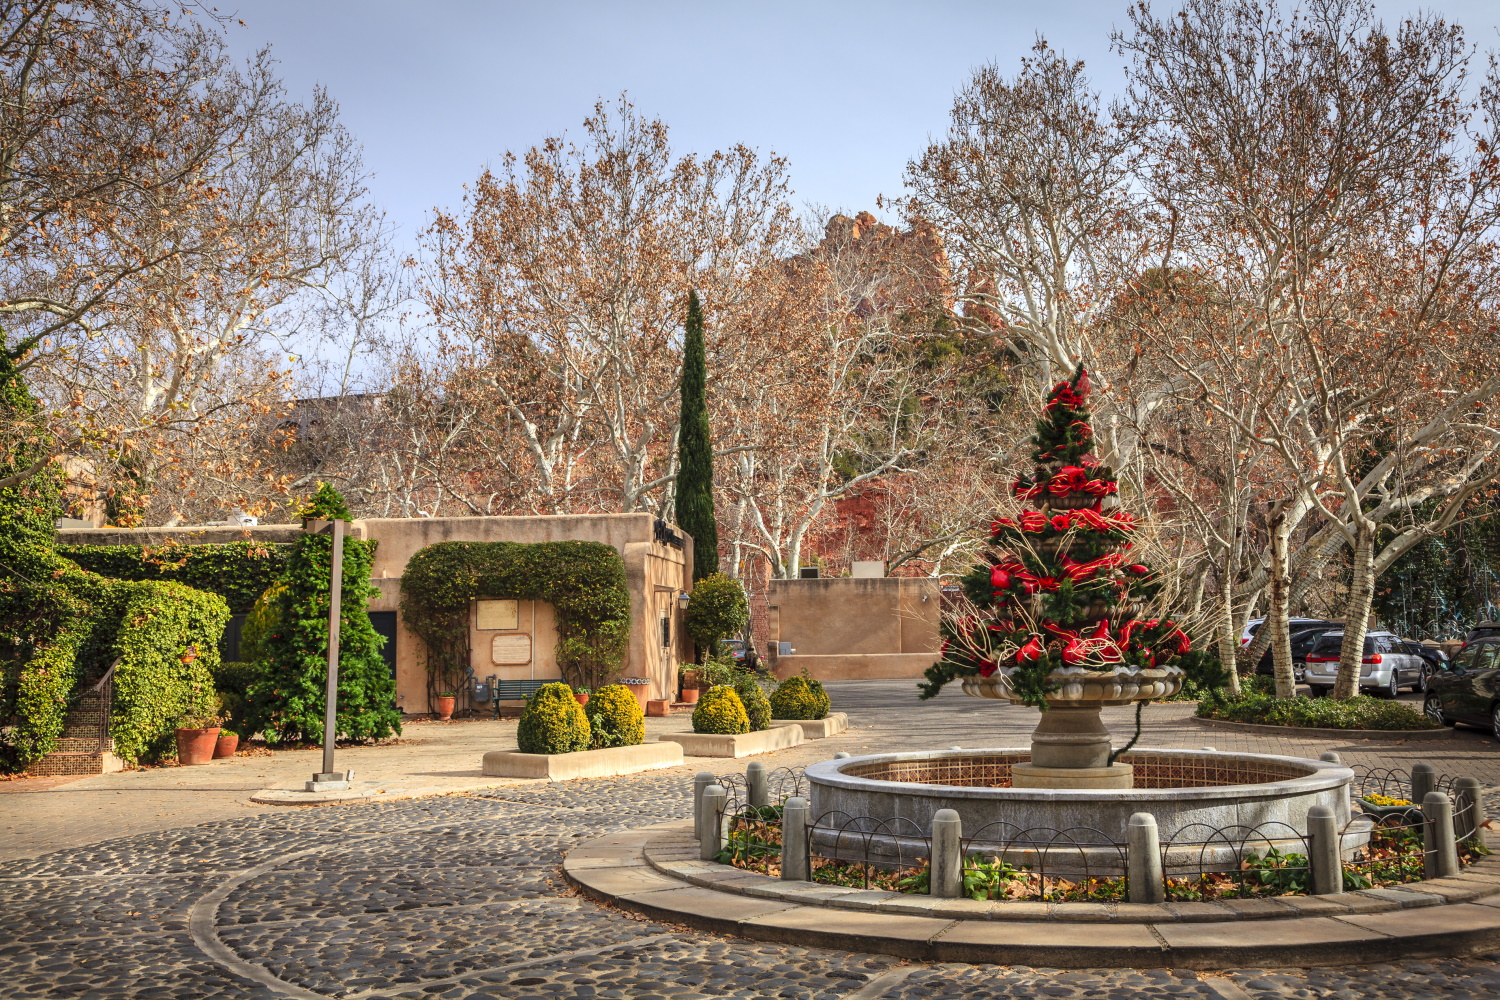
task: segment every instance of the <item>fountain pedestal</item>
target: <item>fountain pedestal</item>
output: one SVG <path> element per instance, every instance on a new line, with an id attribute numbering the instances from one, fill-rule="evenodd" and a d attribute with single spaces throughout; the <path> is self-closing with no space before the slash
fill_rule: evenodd
<path id="1" fill-rule="evenodd" d="M 1126 764 L 1110 764 L 1111 736 L 1100 717 L 1100 706 L 1052 705 L 1042 715 L 1031 739 L 1032 761 L 1015 764 L 1010 771 L 1012 788 L 1084 788 L 1117 789 L 1133 787 L 1133 766 Z"/>

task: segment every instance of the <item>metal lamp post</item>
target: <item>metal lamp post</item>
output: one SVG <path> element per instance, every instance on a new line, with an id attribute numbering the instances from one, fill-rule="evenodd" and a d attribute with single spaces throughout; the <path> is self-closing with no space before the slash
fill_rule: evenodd
<path id="1" fill-rule="evenodd" d="M 308 792 L 345 790 L 349 788 L 353 775 L 352 771 L 334 771 L 338 681 L 339 647 L 341 619 L 341 596 L 343 541 L 349 526 L 348 521 L 311 519 L 304 522 L 304 531 L 314 534 L 331 534 L 332 540 L 330 608 L 329 619 L 326 701 L 322 764 L 322 770 L 305 784 Z"/>

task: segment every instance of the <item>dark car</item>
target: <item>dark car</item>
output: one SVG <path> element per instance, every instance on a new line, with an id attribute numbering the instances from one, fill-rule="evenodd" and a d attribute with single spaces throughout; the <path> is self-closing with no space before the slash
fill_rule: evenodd
<path id="1" fill-rule="evenodd" d="M 1433 673 L 1444 668 L 1448 662 L 1448 657 L 1442 650 L 1409 640 L 1402 640 L 1405 651 L 1420 658 L 1423 662 L 1421 690 L 1425 691 L 1428 680 Z"/>
<path id="2" fill-rule="evenodd" d="M 1472 643 L 1481 638 L 1495 638 L 1500 637 L 1500 623 L 1492 621 L 1481 621 L 1472 628 L 1466 637 L 1465 642 Z"/>
<path id="3" fill-rule="evenodd" d="M 1500 636 L 1468 643 L 1452 660 L 1430 676 L 1424 704 L 1424 714 L 1433 721 L 1448 725 L 1459 723 L 1488 728 L 1500 738 Z"/>
<path id="4" fill-rule="evenodd" d="M 1291 633 L 1291 650 L 1294 676 L 1297 683 L 1303 683 L 1307 654 L 1311 651 L 1317 640 L 1330 631 L 1341 630 L 1342 626 L 1329 623 L 1325 623 L 1313 628 L 1299 628 L 1294 624 Z M 1269 675 L 1274 674 L 1272 651 L 1268 649 L 1257 662 L 1256 674 Z"/>

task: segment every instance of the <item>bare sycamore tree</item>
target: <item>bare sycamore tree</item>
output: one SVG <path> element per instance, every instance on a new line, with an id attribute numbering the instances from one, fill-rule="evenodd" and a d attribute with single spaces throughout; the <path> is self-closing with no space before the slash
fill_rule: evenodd
<path id="1" fill-rule="evenodd" d="M 796 233 L 788 204 L 785 162 L 741 146 L 704 157 L 673 155 L 664 123 L 644 118 L 622 97 L 612 108 L 600 103 L 585 124 L 580 145 L 556 137 L 518 157 L 508 153 L 498 174 L 487 171 L 475 183 L 462 215 L 440 213 L 426 238 L 425 300 L 441 326 L 469 340 L 483 364 L 490 391 L 530 463 L 535 508 L 558 513 L 580 509 L 580 493 L 602 485 L 615 509 L 627 512 L 659 505 L 674 453 L 680 333 L 688 288 L 699 287 L 711 329 L 725 327 L 743 305 L 745 277 L 785 252 Z"/>
<path id="2" fill-rule="evenodd" d="M 1169 250 L 1176 266 L 1190 269 L 1217 289 L 1226 313 L 1163 342 L 1159 357 L 1250 450 L 1269 451 L 1287 478 L 1279 492 L 1268 495 L 1270 615 L 1250 654 L 1271 640 L 1281 694 L 1292 693 L 1286 617 L 1298 573 L 1287 541 L 1310 513 L 1327 519 L 1301 551 L 1303 564 L 1331 558 L 1346 542 L 1355 551 L 1356 582 L 1350 593 L 1341 680 L 1355 679 L 1370 601 L 1372 509 L 1407 516 L 1433 497 L 1464 497 L 1489 477 L 1489 431 L 1475 425 L 1472 390 L 1486 391 L 1489 365 L 1453 366 L 1462 315 L 1484 308 L 1495 213 L 1493 157 L 1463 155 L 1457 132 L 1478 109 L 1460 98 L 1467 55 L 1457 30 L 1430 16 L 1407 20 L 1393 35 L 1374 22 L 1368 6 L 1329 0 L 1284 23 L 1274 5 L 1192 1 L 1181 14 L 1158 21 L 1144 5 L 1133 10 L 1134 33 L 1116 41 L 1133 58 L 1131 110 L 1143 135 L 1150 193 L 1174 224 Z M 1472 137 L 1472 148 L 1486 149 L 1488 135 Z"/>
<path id="3" fill-rule="evenodd" d="M 51 455 L 82 454 L 125 502 L 114 513 L 128 523 L 144 516 L 151 495 L 170 478 L 177 482 L 164 495 L 174 508 L 232 497 L 250 436 L 260 432 L 265 412 L 285 394 L 287 371 L 266 337 L 277 306 L 307 289 L 326 284 L 365 238 L 367 219 L 358 150 L 338 122 L 336 106 L 321 93 L 306 107 L 287 101 L 266 50 L 239 68 L 229 62 L 221 38 L 197 25 L 132 5 L 7 5 L 4 99 L 8 108 L 0 177 L 6 244 L 2 310 L 12 318 L 11 350 L 46 407 L 39 429 Z"/>
<path id="4" fill-rule="evenodd" d="M 908 166 L 906 180 L 912 191 L 905 208 L 914 216 L 937 224 L 960 271 L 976 277 L 968 294 L 1003 320 L 1003 331 L 1019 355 L 1031 362 L 1042 391 L 1093 354 L 1088 343 L 1091 321 L 1108 300 L 1113 276 L 1137 254 L 1135 208 L 1130 190 L 1131 138 L 1104 112 L 1099 96 L 1089 85 L 1081 62 L 1069 61 L 1040 40 L 1015 77 L 1006 79 L 994 65 L 979 69 L 956 98 L 948 134 Z"/>

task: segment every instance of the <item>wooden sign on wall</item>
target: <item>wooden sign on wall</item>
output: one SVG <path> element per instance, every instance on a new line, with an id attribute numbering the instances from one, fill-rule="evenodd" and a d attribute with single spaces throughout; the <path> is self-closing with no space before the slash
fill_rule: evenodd
<path id="1" fill-rule="evenodd" d="M 492 639 L 491 659 L 494 664 L 500 666 L 530 664 L 532 657 L 532 649 L 531 636 L 523 633 L 498 634 Z"/>
<path id="2" fill-rule="evenodd" d="M 519 628 L 519 600 L 481 600 L 477 602 L 477 629 L 482 630 L 513 630 Z"/>

